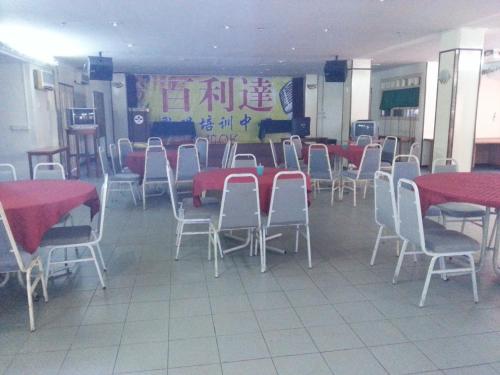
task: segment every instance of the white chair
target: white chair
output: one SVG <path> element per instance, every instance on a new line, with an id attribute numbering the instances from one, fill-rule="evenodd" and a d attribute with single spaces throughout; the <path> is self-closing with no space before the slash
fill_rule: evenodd
<path id="1" fill-rule="evenodd" d="M 218 218 L 212 219 L 210 226 L 210 233 L 209 248 L 213 248 L 215 277 L 219 277 L 218 264 L 218 253 L 223 254 L 220 238 L 221 231 L 243 230 L 247 230 L 251 239 L 250 244 L 250 254 L 252 254 L 255 235 L 261 231 L 261 223 L 258 180 L 254 174 L 246 173 L 242 174 L 230 174 L 225 178 L 223 192 L 222 201 Z M 260 243 L 262 240 L 262 235 L 258 236 Z M 262 250 L 262 243 L 260 247 Z"/>
<path id="2" fill-rule="evenodd" d="M 297 154 L 298 159 L 302 159 L 302 147 L 303 147 L 301 138 L 297 135 L 292 135 L 290 138 L 290 140 L 294 146 Z"/>
<path id="3" fill-rule="evenodd" d="M 131 141 L 127 138 L 121 138 L 117 140 L 118 153 L 119 159 L 119 163 L 120 171 L 127 171 L 128 169 L 126 166 L 126 159 L 127 155 L 131 152 L 133 152 L 133 147 Z"/>
<path id="4" fill-rule="evenodd" d="M 159 193 L 147 194 L 147 186 L 164 186 L 168 184 L 167 167 L 166 168 L 168 161 L 165 149 L 159 146 L 153 146 L 146 149 L 144 174 L 142 184 L 142 189 L 143 209 L 146 209 L 146 200 L 148 196 L 154 196 L 163 195 L 163 190 Z"/>
<path id="5" fill-rule="evenodd" d="M 273 139 L 269 139 L 269 141 L 271 152 L 273 159 L 274 167 L 277 168 L 279 167 L 279 164 L 277 160 L 277 156 L 275 146 L 273 141 L 271 140 Z"/>
<path id="6" fill-rule="evenodd" d="M 45 279 L 48 280 L 52 265 L 87 262 L 93 262 L 103 289 L 106 287 L 96 255 L 98 255 L 104 271 L 106 271 L 106 267 L 99 244 L 102 239 L 104 226 L 108 184 L 108 176 L 104 174 L 104 181 L 101 188 L 100 203 L 100 209 L 97 224 L 95 229 L 90 225 L 86 225 L 59 227 L 54 227 L 44 234 L 40 247 L 49 247 L 47 262 L 46 276 Z M 68 248 L 86 248 L 90 251 L 90 256 L 84 258 L 80 257 L 73 259 L 66 259 L 63 261 L 56 261 L 52 260 L 53 253 L 58 250 Z"/>
<path id="7" fill-rule="evenodd" d="M 486 214 L 486 207 L 469 203 L 451 202 L 436 205 L 441 211 L 444 225 L 448 222 L 461 222 L 461 231 L 464 232 L 465 223 L 467 222 L 482 226 L 483 220 Z M 435 159 L 432 164 L 432 173 L 454 173 L 458 172 L 458 165 L 455 159 L 449 158 Z"/>
<path id="8" fill-rule="evenodd" d="M 410 149 L 409 154 L 412 155 L 416 157 L 420 160 L 421 154 L 421 147 L 420 143 L 416 142 L 414 142 L 410 147 Z"/>
<path id="9" fill-rule="evenodd" d="M 218 213 L 219 204 L 215 199 L 207 198 L 203 198 L 202 207 L 197 208 L 193 206 L 193 200 L 190 198 L 186 198 L 180 202 L 175 185 L 175 178 L 172 170 L 169 164 L 167 164 L 167 169 L 169 190 L 172 208 L 174 216 L 177 222 L 176 235 L 176 251 L 175 260 L 178 260 L 182 238 L 185 235 L 198 235 L 205 234 L 209 235 L 209 225 L 212 217 Z M 206 231 L 185 231 L 184 226 L 202 226 L 206 225 Z"/>
<path id="10" fill-rule="evenodd" d="M 417 177 L 421 175 L 419 159 L 415 156 L 411 155 L 397 155 L 394 159 L 393 167 L 391 173 L 392 182 L 393 182 L 394 191 L 397 191 L 397 185 L 398 181 L 402 178 L 413 180 Z"/>
<path id="11" fill-rule="evenodd" d="M 398 181 L 398 223 L 397 228 L 399 237 L 404 240 L 392 283 L 396 284 L 405 255 L 418 254 L 425 254 L 431 258 L 420 301 L 419 306 L 424 307 L 431 276 L 438 273 L 445 280 L 447 276 L 456 275 L 471 274 L 474 301 L 478 302 L 475 266 L 473 254 L 479 251 L 480 247 L 479 243 L 473 239 L 457 231 L 443 230 L 424 232 L 418 187 L 412 180 L 402 179 Z M 458 257 L 467 259 L 468 266 L 457 268 L 445 268 L 445 261 L 446 257 Z M 410 243 L 417 249 L 414 251 L 406 251 Z M 439 270 L 434 270 L 436 261 L 441 265 Z"/>
<path id="12" fill-rule="evenodd" d="M 44 275 L 43 262 L 38 252 L 31 254 L 22 249 L 18 248 L 14 238 L 5 212 L 0 202 L 0 221 L 2 222 L 0 230 L 0 274 L 7 275 L 14 272 L 26 273 L 26 288 L 28 303 L 30 330 L 35 331 L 35 324 L 33 302 L 33 295 L 36 294 L 36 288 L 39 282 L 41 282 L 44 299 L 47 303 L 48 298 L 46 281 Z M 35 278 L 32 280 L 32 275 Z"/>
<path id="13" fill-rule="evenodd" d="M 335 181 L 330 162 L 327 145 L 322 144 L 310 144 L 308 150 L 308 160 L 307 171 L 311 178 L 314 191 L 319 190 L 320 188 L 320 182 L 327 182 L 331 184 L 331 205 L 333 205 L 334 199 L 334 191 L 339 188 L 335 186 Z"/>
<path id="14" fill-rule="evenodd" d="M 149 137 L 147 140 L 147 145 L 148 147 L 153 146 L 159 146 L 164 147 L 162 139 L 159 137 Z"/>
<path id="15" fill-rule="evenodd" d="M 227 168 L 229 164 L 229 159 L 231 148 L 231 142 L 229 141 L 227 141 L 225 146 L 222 158 L 221 167 L 222 168 Z"/>
<path id="16" fill-rule="evenodd" d="M 207 138 L 200 137 L 196 137 L 195 143 L 198 153 L 200 165 L 202 169 L 206 169 L 208 166 L 208 158 L 209 142 Z"/>
<path id="17" fill-rule="evenodd" d="M 130 191 L 133 199 L 134 205 L 138 205 L 137 204 L 135 193 L 138 189 L 140 178 L 139 174 L 131 173 L 125 173 L 121 172 L 117 173 L 115 171 L 113 159 L 113 155 L 116 151 L 116 147 L 112 144 L 110 144 L 109 147 L 112 158 L 112 162 L 113 166 L 112 171 L 109 167 L 108 159 L 104 151 L 100 145 L 98 148 L 98 153 L 102 171 L 109 176 L 109 183 L 108 192 L 117 191 L 121 192 L 126 191 Z M 113 186 L 117 186 L 114 189 Z"/>
<path id="18" fill-rule="evenodd" d="M 233 161 L 235 154 L 236 156 L 238 144 L 237 142 L 233 142 L 231 145 L 227 166 L 229 169 L 232 165 Z"/>
<path id="19" fill-rule="evenodd" d="M 353 191 L 353 204 L 356 208 L 357 200 L 357 183 L 362 181 L 365 185 L 363 198 L 366 198 L 367 187 L 370 182 L 373 181 L 375 172 L 380 169 L 380 164 L 381 146 L 377 144 L 370 144 L 365 147 L 359 168 L 356 170 L 346 170 L 341 173 L 341 186 L 339 191 L 340 199 L 343 200 L 344 188 Z"/>
<path id="20" fill-rule="evenodd" d="M 398 144 L 398 138 L 393 136 L 387 136 L 384 140 L 382 147 L 381 158 L 381 169 L 383 170 L 390 171 L 394 162 L 394 159 L 396 155 Z"/>
<path id="21" fill-rule="evenodd" d="M 301 170 L 299 161 L 296 148 L 290 140 L 284 140 L 283 143 L 283 150 L 285 165 L 286 170 L 299 171 Z"/>
<path id="22" fill-rule="evenodd" d="M 257 161 L 255 155 L 251 154 L 235 154 L 233 158 L 232 164 L 231 167 L 234 168 L 247 168 L 257 167 Z"/>
<path id="23" fill-rule="evenodd" d="M 176 183 L 191 183 L 195 175 L 200 172 L 200 163 L 197 149 L 194 144 L 183 144 L 178 147 L 177 154 L 176 177 Z"/>
<path id="24" fill-rule="evenodd" d="M 263 226 L 262 234 L 261 259 L 261 272 L 265 272 L 267 267 L 266 262 L 266 240 L 269 229 L 273 227 L 295 227 L 295 252 L 298 253 L 299 235 L 301 235 L 305 238 L 307 247 L 308 267 L 312 269 L 311 249 L 308 208 L 306 175 L 300 171 L 283 171 L 276 174 L 273 180 L 273 187 L 269 213 L 266 221 Z M 304 232 L 299 231 L 303 228 Z"/>
<path id="25" fill-rule="evenodd" d="M 12 164 L 5 163 L 1 163 L 3 164 L 0 164 L 0 182 L 16 181 L 17 180 L 17 176 L 15 168 Z"/>
<path id="26" fill-rule="evenodd" d="M 48 163 L 39 163 L 35 165 L 33 176 L 33 180 L 65 180 L 66 178 L 64 168 L 60 163 L 54 162 Z"/>
<path id="27" fill-rule="evenodd" d="M 370 135 L 361 135 L 357 137 L 356 141 L 356 145 L 363 147 L 369 144 L 373 143 L 372 138 Z"/>

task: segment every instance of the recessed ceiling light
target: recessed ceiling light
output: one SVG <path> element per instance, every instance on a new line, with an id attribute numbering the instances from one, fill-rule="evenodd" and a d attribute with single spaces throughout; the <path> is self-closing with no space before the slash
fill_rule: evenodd
<path id="1" fill-rule="evenodd" d="M 295 51 L 297 49 L 295 47 L 291 47 L 291 50 Z"/>
<path id="2" fill-rule="evenodd" d="M 324 28 L 323 30 L 325 33 L 329 31 L 329 29 L 328 28 Z"/>
<path id="3" fill-rule="evenodd" d="M 285 62 L 287 60 L 279 60 L 277 61 L 281 64 Z"/>
<path id="4" fill-rule="evenodd" d="M 224 27 L 227 31 L 228 29 L 229 31 L 230 27 L 229 25 L 225 25 Z"/>
<path id="5" fill-rule="evenodd" d="M 216 49 L 219 47 L 217 45 L 213 45 L 213 48 Z"/>
<path id="6" fill-rule="evenodd" d="M 257 27 L 257 30 L 259 31 L 263 31 L 266 29 L 263 27 Z"/>
<path id="7" fill-rule="evenodd" d="M 117 21 L 113 21 L 112 24 L 113 27 L 117 27 L 118 26 L 118 22 Z"/>
<path id="8" fill-rule="evenodd" d="M 126 45 L 130 48 L 134 47 L 135 46 L 131 43 L 129 43 Z"/>

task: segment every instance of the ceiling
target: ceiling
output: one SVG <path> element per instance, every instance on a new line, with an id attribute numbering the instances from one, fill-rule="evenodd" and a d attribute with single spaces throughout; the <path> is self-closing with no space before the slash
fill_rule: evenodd
<path id="1" fill-rule="evenodd" d="M 321 71 L 325 61 L 334 58 L 372 58 L 374 63 L 382 67 L 437 59 L 440 35 L 443 31 L 464 26 L 487 28 L 486 48 L 500 47 L 500 0 L 250 0 L 25 0 L 0 0 L 0 24 L 24 23 L 38 29 L 62 34 L 78 46 L 78 53 L 66 56 L 66 60 L 80 66 L 88 55 L 95 55 L 100 51 L 106 56 L 113 57 L 115 70 L 135 73 L 296 75 Z"/>

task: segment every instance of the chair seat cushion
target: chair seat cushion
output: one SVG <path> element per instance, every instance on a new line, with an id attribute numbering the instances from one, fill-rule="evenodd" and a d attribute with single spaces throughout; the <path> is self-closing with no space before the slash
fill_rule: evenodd
<path id="1" fill-rule="evenodd" d="M 144 178 L 143 182 L 154 183 L 167 183 L 168 181 L 167 177 L 166 176 L 164 177 L 150 177 Z"/>
<path id="2" fill-rule="evenodd" d="M 194 207 L 192 198 L 187 198 L 183 199 L 182 204 L 184 211 L 184 219 L 203 219 L 210 220 L 214 216 L 218 216 L 220 209 L 220 203 L 215 198 L 206 198 L 202 199 L 202 205 L 199 207 Z"/>
<path id="3" fill-rule="evenodd" d="M 8 252 L 0 251 L 0 273 L 15 272 L 19 270 L 19 267 L 16 259 L 14 253 Z M 38 256 L 37 252 L 31 254 L 19 248 L 18 248 L 23 263 L 25 267 L 28 267 L 31 262 Z"/>
<path id="4" fill-rule="evenodd" d="M 110 181 L 139 181 L 140 177 L 140 175 L 135 173 L 120 173 L 110 176 Z"/>
<path id="5" fill-rule="evenodd" d="M 345 170 L 347 171 L 343 171 L 341 174 L 342 177 L 346 177 L 352 179 L 357 179 L 358 170 Z M 359 180 L 370 180 L 374 178 L 374 174 L 372 173 L 364 173 L 359 175 Z"/>
<path id="6" fill-rule="evenodd" d="M 436 205 L 429 207 L 425 214 L 426 217 L 436 217 L 436 216 L 440 217 L 441 215 L 441 211 L 438 206 L 434 206 Z"/>
<path id="7" fill-rule="evenodd" d="M 423 221 L 424 234 L 425 233 L 427 233 L 429 231 L 442 230 L 446 230 L 446 227 L 435 221 L 428 219 L 424 218 Z"/>
<path id="8" fill-rule="evenodd" d="M 485 215 L 486 211 L 485 207 L 478 205 L 466 203 L 452 202 L 442 204 L 438 205 L 439 208 L 445 216 L 449 216 L 459 218 L 463 218 L 482 217 Z"/>
<path id="9" fill-rule="evenodd" d="M 310 175 L 312 179 L 326 180 L 330 181 L 331 179 L 330 173 L 329 173 L 326 171 L 311 171 Z"/>
<path id="10" fill-rule="evenodd" d="M 91 236 L 92 230 L 91 226 L 84 225 L 80 226 L 56 227 L 50 229 L 44 236 L 40 245 L 41 247 L 48 246 L 55 246 L 75 244 L 85 243 L 91 241 Z"/>
<path id="11" fill-rule="evenodd" d="M 435 231 L 431 231 L 425 234 L 425 244 L 428 250 L 439 253 L 472 252 L 478 251 L 480 249 L 480 245 L 476 240 L 457 231 L 449 230 L 443 230 L 441 231 L 437 230 Z"/>

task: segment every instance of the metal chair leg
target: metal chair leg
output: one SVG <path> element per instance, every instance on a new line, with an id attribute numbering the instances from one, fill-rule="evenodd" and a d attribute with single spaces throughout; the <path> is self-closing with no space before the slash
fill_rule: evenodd
<path id="1" fill-rule="evenodd" d="M 379 229 L 374 247 L 372 253 L 370 264 L 372 266 L 374 265 L 376 256 L 378 251 L 379 245 L 383 231 L 384 226 L 380 226 Z"/>
<path id="2" fill-rule="evenodd" d="M 437 259 L 436 257 L 432 257 L 429 266 L 426 278 L 422 292 L 421 298 L 419 303 L 419 307 L 423 307 L 425 303 L 426 297 L 428 290 L 430 282 L 431 277 L 434 269 L 435 263 Z"/>

